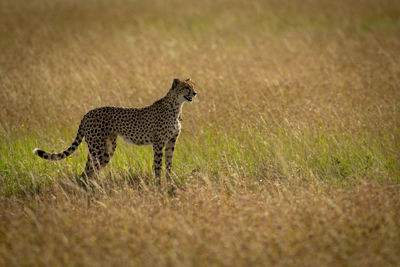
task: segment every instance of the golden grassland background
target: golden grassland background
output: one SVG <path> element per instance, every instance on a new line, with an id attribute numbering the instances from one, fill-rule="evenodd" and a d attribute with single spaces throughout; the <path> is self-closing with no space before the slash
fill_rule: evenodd
<path id="1" fill-rule="evenodd" d="M 217 266 L 280 265 L 395 265 L 400 261 L 400 60 L 400 2 L 394 0 L 324 1 L 311 0 L 301 1 L 133 1 L 20 0 L 0 2 L 0 265 L 213 265 Z M 67 147 L 74 138 L 81 118 L 90 109 L 106 105 L 135 107 L 149 105 L 166 93 L 175 77 L 191 77 L 197 84 L 198 96 L 193 104 L 185 104 L 183 130 L 177 144 L 173 169 L 176 195 L 172 196 L 154 184 L 151 168 L 152 148 L 130 146 L 119 140 L 115 156 L 99 178 L 93 192 L 85 192 L 77 186 L 75 178 L 83 169 L 87 150 L 84 144 L 69 159 L 59 162 L 45 162 L 30 153 L 36 147 L 58 152 Z"/>

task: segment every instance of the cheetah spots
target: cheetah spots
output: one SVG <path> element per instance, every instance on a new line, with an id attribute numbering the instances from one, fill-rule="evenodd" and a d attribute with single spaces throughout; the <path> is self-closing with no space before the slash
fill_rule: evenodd
<path id="1" fill-rule="evenodd" d="M 88 146 L 89 150 L 88 160 L 85 168 L 85 172 L 88 176 L 107 164 L 113 155 L 116 148 L 116 141 L 118 134 L 124 141 L 139 145 L 146 145 L 153 144 L 154 154 L 154 167 L 156 172 L 156 176 L 159 177 L 161 168 L 163 155 L 162 151 L 166 143 L 166 159 L 167 173 L 171 170 L 173 152 L 176 139 L 180 135 L 182 116 L 182 106 L 185 101 L 184 96 L 186 96 L 186 101 L 191 100 L 196 94 L 193 89 L 193 83 L 189 80 L 181 81 L 178 79 L 174 79 L 171 89 L 164 98 L 160 99 L 149 106 L 141 108 L 103 107 L 92 110 L 85 114 L 81 122 L 77 136 L 71 147 L 61 153 L 55 154 L 50 154 L 40 150 L 35 150 L 35 154 L 46 159 L 59 159 L 67 157 L 75 151 L 84 138 Z"/>

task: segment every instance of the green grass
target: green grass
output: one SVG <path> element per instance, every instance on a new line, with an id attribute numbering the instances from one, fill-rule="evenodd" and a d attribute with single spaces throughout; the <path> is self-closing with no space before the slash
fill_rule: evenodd
<path id="1" fill-rule="evenodd" d="M 332 134 L 319 130 L 313 132 L 299 131 L 283 123 L 272 131 L 263 125 L 256 125 L 252 122 L 245 122 L 241 129 L 225 129 L 221 126 L 216 125 L 212 128 L 207 126 L 200 130 L 201 134 L 194 136 L 184 130 L 179 140 L 174 158 L 174 172 L 179 182 L 185 182 L 189 173 L 195 171 L 213 177 L 218 181 L 218 176 L 241 177 L 245 179 L 269 179 L 268 171 L 273 172 L 275 176 L 289 178 L 297 176 L 306 177 L 310 175 L 322 181 L 344 186 L 365 179 L 399 182 L 400 176 L 400 163 L 396 160 L 400 151 L 390 134 L 384 133 L 384 138 L 374 135 L 356 136 L 343 132 Z M 6 195 L 17 193 L 37 193 L 43 188 L 68 176 L 78 176 L 82 171 L 86 161 L 87 150 L 85 142 L 68 160 L 57 162 L 42 161 L 31 153 L 34 147 L 38 147 L 53 151 L 63 151 L 75 136 L 75 131 L 62 132 L 54 131 L 55 133 L 45 132 L 35 135 L 28 135 L 23 138 L 10 136 L 0 144 L 1 150 L 0 172 L 2 173 L 1 185 L 2 193 Z M 130 145 L 119 139 L 116 153 L 107 169 L 110 176 L 110 171 L 119 173 L 122 179 L 131 175 L 144 177 L 151 180 L 152 172 L 152 147 Z"/>

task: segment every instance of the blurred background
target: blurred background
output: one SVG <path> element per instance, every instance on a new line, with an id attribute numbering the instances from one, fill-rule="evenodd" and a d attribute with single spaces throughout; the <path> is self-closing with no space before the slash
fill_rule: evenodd
<path id="1" fill-rule="evenodd" d="M 370 115 L 363 117 L 375 105 L 392 106 L 399 97 L 397 88 L 399 73 L 397 56 L 399 51 L 399 3 L 390 0 L 334 1 L 204 1 L 200 3 L 184 1 L 112 1 L 36 0 L 27 2 L 18 1 L 1 1 L 1 37 L 0 41 L 1 57 L 1 122 L 9 127 L 21 129 L 21 123 L 30 118 L 22 127 L 45 125 L 56 122 L 65 125 L 77 124 L 82 115 L 91 108 L 104 105 L 140 106 L 150 104 L 166 93 L 174 77 L 190 77 L 198 83 L 200 100 L 185 111 L 201 125 L 222 120 L 246 120 L 256 113 L 282 111 L 300 121 L 312 116 L 313 121 L 320 120 L 329 109 L 350 127 L 346 120 L 370 119 Z M 349 114 L 354 107 L 360 114 Z"/>

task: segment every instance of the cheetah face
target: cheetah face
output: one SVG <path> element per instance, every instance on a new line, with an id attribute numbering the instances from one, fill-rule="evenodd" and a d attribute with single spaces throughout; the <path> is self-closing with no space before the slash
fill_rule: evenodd
<path id="1" fill-rule="evenodd" d="M 187 101 L 188 102 L 192 102 L 194 97 L 198 94 L 194 91 L 194 84 L 189 78 L 184 81 L 180 81 L 179 79 L 174 79 L 173 84 L 171 90 L 174 90 L 175 94 L 178 99 L 178 101 L 183 102 Z"/>

